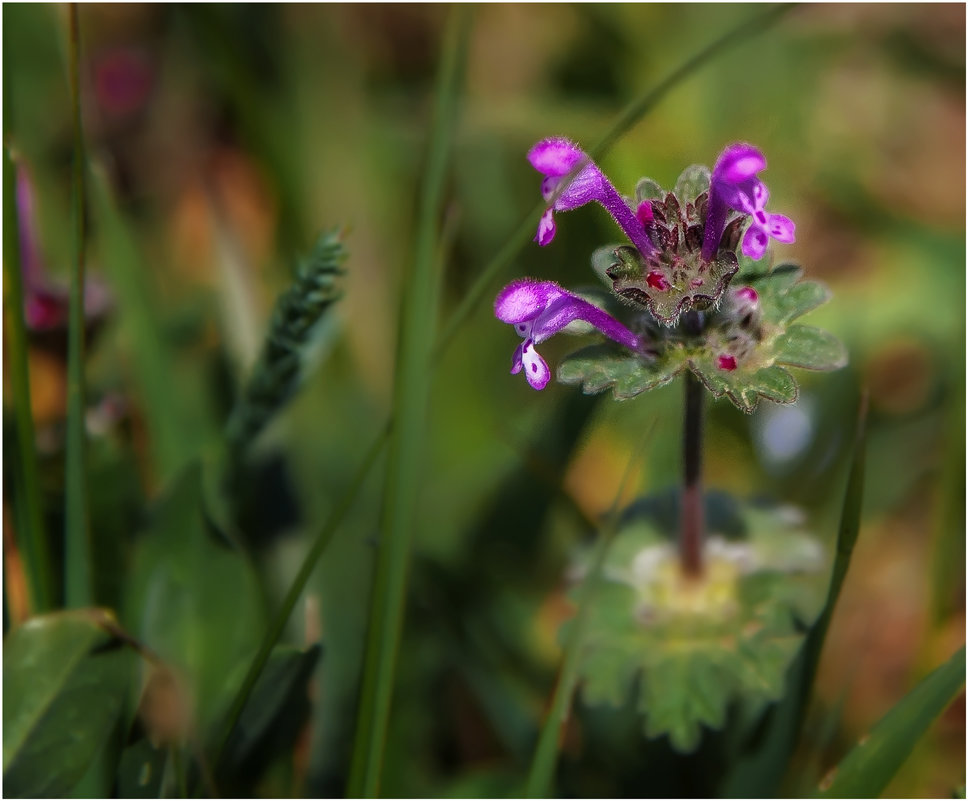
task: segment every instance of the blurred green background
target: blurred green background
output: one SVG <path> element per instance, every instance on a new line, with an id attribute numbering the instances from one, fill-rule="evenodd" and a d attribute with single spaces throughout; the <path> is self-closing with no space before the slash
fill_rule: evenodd
<path id="1" fill-rule="evenodd" d="M 145 508 L 195 455 L 207 453 L 258 353 L 274 299 L 320 230 L 342 226 L 349 254 L 344 297 L 319 338 L 318 369 L 260 440 L 247 465 L 245 514 L 238 520 L 259 578 L 250 603 L 223 602 L 203 609 L 196 622 L 247 653 L 287 587 L 308 544 L 390 412 L 400 287 L 413 247 L 414 206 L 426 152 L 431 94 L 447 7 L 418 5 L 234 6 L 93 5 L 80 7 L 84 126 L 92 161 L 104 169 L 121 207 L 120 231 L 134 244 L 124 269 L 138 272 L 140 291 L 110 264 L 119 233 L 90 210 L 88 273 L 111 291 L 114 302 L 88 339 L 91 523 L 99 549 L 98 602 L 122 610 Z M 711 403 L 706 434 L 707 485 L 803 506 L 817 535 L 829 542 L 835 528 L 860 386 L 870 391 L 869 454 L 863 531 L 821 664 L 817 725 L 798 764 L 804 782 L 814 781 L 925 672 L 964 642 L 965 436 L 965 6 L 864 4 L 797 6 L 771 29 L 735 46 L 680 84 L 606 156 L 601 166 L 623 193 L 646 175 L 669 187 L 688 163 L 712 164 L 726 143 L 750 140 L 767 154 L 771 207 L 797 221 L 797 242 L 777 252 L 832 288 L 834 299 L 807 319 L 847 342 L 851 365 L 835 374 L 800 374 L 801 401 L 791 409 L 764 404 L 748 418 L 724 401 Z M 525 767 L 558 664 L 557 627 L 568 614 L 564 581 L 569 558 L 613 500 L 623 471 L 648 426 L 656 425 L 625 500 L 678 482 L 681 387 L 679 382 L 622 404 L 553 385 L 539 394 L 508 372 L 517 337 L 493 318 L 489 300 L 510 279 L 526 274 L 573 287 L 592 283 L 590 252 L 621 237 L 598 207 L 559 216 L 555 243 L 522 250 L 453 341 L 436 371 L 406 623 L 383 790 L 388 795 L 496 794 Z M 562 134 L 591 147 L 626 104 L 755 8 L 729 5 L 595 5 L 486 5 L 476 8 L 446 211 L 443 319 L 537 201 L 539 180 L 523 156 L 536 139 Z M 323 641 L 307 729 L 259 781 L 260 794 L 341 794 L 351 744 L 382 481 L 377 468 L 325 555 L 285 636 L 293 644 Z M 70 122 L 64 8 L 4 5 L 5 132 L 34 181 L 40 251 L 52 278 L 66 283 L 70 261 Z M 578 795 L 662 794 L 631 768 L 644 745 L 624 722 L 580 712 L 563 748 L 562 790 Z M 31 387 L 47 519 L 55 552 L 61 527 L 66 336 L 50 330 L 31 337 Z M 935 725 L 887 793 L 901 796 L 945 796 L 964 781 L 964 696 Z M 5 624 L 22 620 L 26 606 L 5 476 Z M 163 341 L 168 363 L 163 397 L 147 397 L 139 369 L 152 340 Z M 552 365 L 575 344 L 561 337 L 545 346 Z M 160 432 L 146 409 L 153 400 L 169 420 Z M 11 396 L 5 380 L 5 430 L 9 433 Z"/>

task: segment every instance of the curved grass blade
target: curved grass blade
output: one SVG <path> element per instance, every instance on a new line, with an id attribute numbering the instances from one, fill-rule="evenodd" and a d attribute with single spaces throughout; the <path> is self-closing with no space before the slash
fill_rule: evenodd
<path id="1" fill-rule="evenodd" d="M 291 646 L 276 646 L 226 746 L 220 772 L 216 776 L 216 784 L 225 795 L 244 794 L 248 788 L 255 787 L 271 761 L 292 747 L 311 710 L 308 700 L 310 679 L 321 655 L 321 647 L 317 644 L 304 649 Z"/>
<path id="2" fill-rule="evenodd" d="M 798 734 L 802 726 L 825 639 L 848 569 L 859 531 L 863 503 L 868 399 L 865 391 L 860 401 L 853 453 L 839 525 L 835 558 L 824 607 L 808 633 L 800 652 L 787 674 L 789 688 L 784 698 L 766 713 L 759 740 L 762 745 L 739 758 L 724 783 L 723 796 L 728 797 L 770 797 L 776 793 L 795 747 Z"/>
<path id="3" fill-rule="evenodd" d="M 434 344 L 439 276 L 436 257 L 445 180 L 454 133 L 470 28 L 470 9 L 458 5 L 451 11 L 436 88 L 427 166 L 420 195 L 413 266 L 401 296 L 400 329 L 393 408 L 394 424 L 391 434 L 384 493 L 380 539 L 370 613 L 363 680 L 349 785 L 350 796 L 375 796 L 379 790 L 396 665 L 406 599 L 407 575 L 429 400 L 431 356 Z"/>
<path id="4" fill-rule="evenodd" d="M 767 29 L 791 9 L 796 4 L 781 4 L 759 12 L 741 23 L 685 61 L 665 78 L 629 104 L 598 143 L 588 151 L 591 160 L 600 160 L 616 142 L 650 111 L 673 89 L 723 51 Z M 435 362 L 442 355 L 458 330 L 477 306 L 502 268 L 508 264 L 520 250 L 533 240 L 537 224 L 547 205 L 547 201 L 541 201 L 512 234 L 503 247 L 482 270 L 447 322 L 434 353 Z M 563 191 L 569 182 L 565 179 L 559 186 L 559 191 Z M 578 164 L 572 174 L 577 174 L 584 164 Z"/>
<path id="5" fill-rule="evenodd" d="M 931 673 L 886 714 L 822 782 L 818 796 L 825 798 L 876 798 L 882 793 L 933 721 L 957 696 L 965 682 L 966 661 L 964 646 L 944 664 Z"/>
<path id="6" fill-rule="evenodd" d="M 655 428 L 654 423 L 647 431 L 640 448 L 632 453 L 610 510 L 600 531 L 591 560 L 588 576 L 581 589 L 573 629 L 566 645 L 562 665 L 553 695 L 549 712 L 542 727 L 533 756 L 525 789 L 525 796 L 529 798 L 541 798 L 551 796 L 552 781 L 557 761 L 558 745 L 561 730 L 567 720 L 579 676 L 579 669 L 591 603 L 600 583 L 603 564 L 619 520 L 618 507 L 637 459 L 643 451 Z"/>
<path id="7" fill-rule="evenodd" d="M 15 169 L 9 152 L 5 147 L 3 167 L 4 194 L 7 199 L 4 205 L 4 239 L 3 268 L 5 287 L 4 298 L 7 344 L 16 419 L 16 467 L 12 470 L 14 507 L 17 511 L 17 542 L 24 561 L 31 610 L 36 613 L 47 611 L 53 606 L 51 569 L 46 528 L 44 524 L 36 454 L 29 379 L 29 371 L 18 236 Z M 4 100 L 6 106 L 11 92 L 5 86 Z M 5 116 L 9 121 L 9 111 L 5 109 Z"/>
<path id="8" fill-rule="evenodd" d="M 950 385 L 945 412 L 946 418 L 944 429 L 947 433 L 942 464 L 937 531 L 935 538 L 931 587 L 932 591 L 931 613 L 934 625 L 941 625 L 949 615 L 956 614 L 958 608 L 964 601 L 966 539 L 965 534 L 965 501 L 966 465 L 962 445 L 965 441 L 965 383 L 964 360 L 957 358 L 958 350 L 964 355 L 965 327 L 962 319 L 961 335 L 952 339 L 952 343 L 961 343 L 954 359 L 955 371 L 949 377 Z"/>
<path id="9" fill-rule="evenodd" d="M 85 231 L 86 153 L 82 126 L 79 78 L 79 29 L 77 4 L 69 5 L 69 68 L 72 105 L 74 160 L 73 167 L 73 225 L 74 249 L 69 301 L 69 334 L 67 380 L 67 422 L 65 466 L 65 602 L 68 607 L 88 606 L 93 600 L 93 572 L 86 479 L 85 385 L 84 377 L 85 355 L 84 308 L 86 235 Z"/>

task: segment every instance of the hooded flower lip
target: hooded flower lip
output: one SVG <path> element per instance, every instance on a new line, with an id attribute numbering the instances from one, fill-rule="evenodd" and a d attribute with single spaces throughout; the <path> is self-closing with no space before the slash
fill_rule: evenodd
<path id="1" fill-rule="evenodd" d="M 530 385 L 537 390 L 543 389 L 551 378 L 551 372 L 546 362 L 537 352 L 535 346 L 546 340 L 575 320 L 584 320 L 615 341 L 632 350 L 638 349 L 638 337 L 607 313 L 583 299 L 563 289 L 554 282 L 520 279 L 506 286 L 495 299 L 495 316 L 501 321 L 512 325 L 523 341 L 514 352 L 511 373 L 516 374 L 523 370 Z"/>
<path id="2" fill-rule="evenodd" d="M 542 246 L 548 245 L 554 238 L 557 229 L 553 218 L 554 211 L 569 211 L 591 202 L 598 202 L 604 207 L 645 257 L 656 251 L 641 221 L 597 166 L 576 144 L 562 137 L 552 137 L 540 141 L 532 147 L 528 154 L 528 160 L 537 171 L 545 176 L 540 189 L 544 199 L 552 202 L 540 220 L 535 240 Z M 574 170 L 578 170 L 570 181 L 563 180 Z"/>
<path id="3" fill-rule="evenodd" d="M 757 178 L 758 173 L 767 168 L 766 159 L 758 149 L 749 144 L 740 143 L 728 146 L 717 160 L 711 178 L 702 254 L 707 261 L 714 257 L 719 245 L 731 208 L 753 217 L 742 243 L 742 252 L 750 258 L 759 259 L 764 254 L 770 238 L 787 243 L 795 241 L 795 225 L 787 216 L 765 212 L 765 205 L 770 194 L 764 183 Z"/>

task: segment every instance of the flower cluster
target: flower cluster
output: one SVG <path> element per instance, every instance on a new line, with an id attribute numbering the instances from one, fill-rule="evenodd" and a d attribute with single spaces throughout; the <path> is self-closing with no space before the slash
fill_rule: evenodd
<path id="1" fill-rule="evenodd" d="M 738 267 L 737 253 L 742 226 L 747 225 L 741 244 L 741 254 L 756 261 L 764 255 L 770 238 L 786 243 L 794 241 L 794 224 L 788 217 L 765 211 L 769 192 L 757 175 L 767 167 L 761 152 L 749 144 L 733 144 L 721 154 L 711 173 L 707 168 L 692 168 L 683 175 L 691 178 L 674 193 L 665 193 L 651 181 L 641 181 L 634 201 L 622 196 L 598 167 L 575 143 L 563 138 L 548 138 L 537 143 L 527 154 L 531 165 L 542 175 L 541 192 L 548 205 L 539 223 L 535 239 L 541 247 L 551 243 L 556 233 L 555 212 L 565 212 L 593 202 L 603 205 L 632 244 L 615 248 L 601 272 L 618 299 L 640 310 L 627 326 L 602 309 L 552 283 L 527 279 L 513 282 L 499 294 L 494 305 L 497 318 L 512 325 L 524 340 L 514 353 L 511 373 L 524 371 L 530 385 L 540 391 L 550 380 L 551 372 L 534 347 L 575 320 L 583 320 L 645 361 L 653 355 L 643 335 L 632 333 L 647 328 L 652 318 L 665 326 L 675 326 L 683 313 L 718 308 Z M 757 301 L 755 289 L 749 288 L 731 293 L 730 304 L 745 304 L 755 311 Z M 724 352 L 717 358 L 720 370 L 736 370 L 737 356 Z"/>

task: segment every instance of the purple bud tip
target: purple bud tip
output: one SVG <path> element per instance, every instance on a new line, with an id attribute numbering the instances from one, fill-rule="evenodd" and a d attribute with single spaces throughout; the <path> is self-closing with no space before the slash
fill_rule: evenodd
<path id="1" fill-rule="evenodd" d="M 646 277 L 646 281 L 649 286 L 660 291 L 665 291 L 671 288 L 671 285 L 664 275 L 659 270 L 652 270 Z"/>
<path id="2" fill-rule="evenodd" d="M 731 355 L 727 354 L 722 354 L 718 356 L 718 368 L 725 371 L 732 371 L 736 369 L 737 365 L 735 358 Z"/>
<path id="3" fill-rule="evenodd" d="M 717 179 L 733 184 L 739 184 L 754 178 L 761 171 L 766 169 L 767 164 L 764 156 L 756 147 L 745 143 L 740 143 L 728 146 L 721 155 L 714 169 L 714 173 Z"/>
<path id="4" fill-rule="evenodd" d="M 758 295 L 754 288 L 746 286 L 748 287 L 743 287 L 736 290 L 736 296 L 738 300 L 748 304 L 758 304 Z"/>
<path id="5" fill-rule="evenodd" d="M 552 137 L 540 141 L 532 147 L 527 156 L 529 161 L 536 170 L 546 176 L 560 177 L 568 174 L 585 155 L 578 145 L 562 137 Z"/>
<path id="6" fill-rule="evenodd" d="M 654 221 L 654 216 L 651 201 L 645 200 L 636 208 L 636 216 L 643 225 L 648 225 Z"/>

